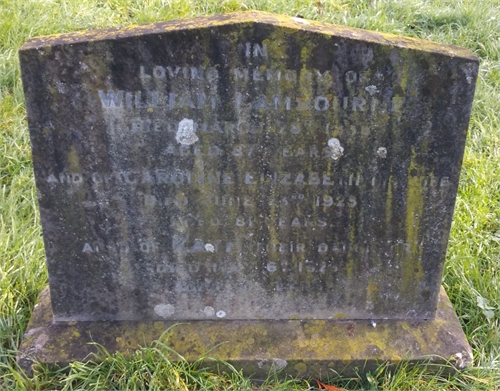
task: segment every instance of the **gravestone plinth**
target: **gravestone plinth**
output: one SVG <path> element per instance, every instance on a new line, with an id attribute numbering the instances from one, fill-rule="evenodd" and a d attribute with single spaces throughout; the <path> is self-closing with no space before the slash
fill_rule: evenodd
<path id="1" fill-rule="evenodd" d="M 221 343 L 212 355 L 240 366 L 249 373 L 261 373 L 273 368 L 295 375 L 327 376 L 330 369 L 347 372 L 391 360 L 452 359 L 460 368 L 471 362 L 471 352 L 448 299 L 440 286 L 477 72 L 478 59 L 466 49 L 259 12 L 247 12 L 115 29 L 92 31 L 32 39 L 19 50 L 51 292 L 43 293 L 21 348 L 20 361 L 27 368 L 33 360 L 56 364 L 86 357 L 92 340 L 114 351 L 126 351 L 153 340 L 174 324 L 182 322 L 170 332 L 170 345 L 182 355 L 193 359 Z"/>

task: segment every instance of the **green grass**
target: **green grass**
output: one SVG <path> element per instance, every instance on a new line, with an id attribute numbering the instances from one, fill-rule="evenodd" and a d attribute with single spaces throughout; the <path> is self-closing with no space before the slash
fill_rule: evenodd
<path id="1" fill-rule="evenodd" d="M 331 383 L 348 389 L 399 390 L 500 390 L 500 0 L 436 0 L 432 1 L 396 0 L 206 0 L 200 1 L 178 0 L 0 0 L 0 316 L 0 389 L 58 389 L 65 390 L 88 389 L 248 389 L 256 386 L 232 367 L 215 374 L 205 370 L 201 361 L 192 364 L 180 359 L 163 342 L 139 349 L 132 357 L 112 356 L 102 350 L 99 358 L 86 363 L 75 362 L 63 371 L 40 368 L 30 380 L 15 367 L 15 353 L 38 294 L 47 281 L 30 154 L 30 150 L 17 55 L 18 48 L 30 37 L 48 34 L 131 24 L 250 9 L 256 9 L 425 39 L 468 47 L 480 57 L 481 65 L 447 258 L 444 282 L 469 341 L 474 349 L 475 367 L 453 376 L 429 373 L 424 365 L 414 368 L 402 366 L 390 374 L 382 365 L 379 371 L 349 379 L 332 376 Z M 271 375 L 260 387 L 268 389 L 308 389 L 318 386 L 310 379 L 281 381 Z"/>

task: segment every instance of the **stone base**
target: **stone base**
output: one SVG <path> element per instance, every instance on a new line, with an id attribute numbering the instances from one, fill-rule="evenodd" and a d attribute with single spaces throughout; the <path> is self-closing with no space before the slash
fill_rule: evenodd
<path id="1" fill-rule="evenodd" d="M 431 360 L 435 364 L 450 362 L 460 369 L 472 364 L 472 352 L 445 291 L 441 289 L 437 315 L 434 320 L 422 321 L 376 321 L 320 320 L 307 320 L 203 321 L 176 322 L 168 321 L 134 322 L 130 321 L 53 323 L 49 289 L 42 292 L 29 324 L 18 354 L 18 361 L 23 369 L 30 373 L 34 362 L 63 365 L 75 360 L 87 360 L 96 349 L 90 342 L 96 342 L 112 352 L 126 352 L 149 344 L 163 335 L 170 347 L 188 360 L 195 360 L 205 354 L 228 362 L 248 375 L 252 375 L 256 378 L 265 378 L 270 370 L 281 370 L 282 374 L 325 379 L 335 371 L 347 376 L 351 375 L 356 371 L 367 372 L 388 361 L 395 365 L 403 360 L 413 363 Z"/>

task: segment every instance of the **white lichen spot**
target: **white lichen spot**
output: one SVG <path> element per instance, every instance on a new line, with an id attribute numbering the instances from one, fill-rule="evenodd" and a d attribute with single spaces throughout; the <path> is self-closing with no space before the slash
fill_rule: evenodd
<path id="1" fill-rule="evenodd" d="M 378 157 L 382 158 L 386 158 L 387 156 L 387 149 L 384 147 L 380 147 L 378 148 L 376 153 Z"/>
<path id="2" fill-rule="evenodd" d="M 166 318 L 174 314 L 175 310 L 174 306 L 170 304 L 159 304 L 154 307 L 154 309 L 155 313 L 160 316 L 164 318 Z"/>
<path id="3" fill-rule="evenodd" d="M 379 92 L 379 91 L 375 85 L 372 85 L 365 87 L 365 89 L 370 95 L 371 96 L 372 96 L 377 93 Z"/>
<path id="4" fill-rule="evenodd" d="M 462 369 L 466 367 L 467 366 L 467 362 L 468 361 L 464 360 L 463 354 L 460 352 L 458 352 L 451 357 L 451 361 L 454 361 L 459 369 Z"/>
<path id="5" fill-rule="evenodd" d="M 55 84 L 57 91 L 62 94 L 66 93 L 67 89 L 66 88 L 66 84 L 58 81 L 56 81 Z"/>
<path id="6" fill-rule="evenodd" d="M 310 22 L 302 18 L 296 17 L 291 18 L 296 22 L 304 24 L 310 24 Z"/>
<path id="7" fill-rule="evenodd" d="M 185 145 L 191 145 L 198 141 L 199 139 L 194 130 L 194 121 L 190 119 L 185 118 L 179 122 L 178 129 L 176 135 L 176 139 L 180 144 Z"/>
<path id="8" fill-rule="evenodd" d="M 473 66 L 472 64 L 468 64 L 461 67 L 463 72 L 464 72 L 466 81 L 469 84 L 471 84 L 474 79 L 473 74 L 474 73 Z"/>
<path id="9" fill-rule="evenodd" d="M 204 247 L 205 247 L 206 251 L 209 252 L 214 253 L 215 249 L 214 245 L 213 245 L 210 243 L 206 243 Z"/>
<path id="10" fill-rule="evenodd" d="M 224 318 L 226 316 L 226 312 L 222 310 L 219 310 L 216 314 L 217 317 L 220 318 Z"/>
<path id="11" fill-rule="evenodd" d="M 278 358 L 273 358 L 273 369 L 276 371 L 278 371 L 284 368 L 288 365 L 288 362 L 286 360 Z"/>
<path id="12" fill-rule="evenodd" d="M 207 317 L 211 317 L 215 315 L 215 310 L 214 308 L 210 306 L 206 306 L 203 311 L 204 313 Z"/>
<path id="13" fill-rule="evenodd" d="M 331 149 L 332 157 L 333 160 L 337 160 L 343 155 L 344 149 L 341 145 L 339 140 L 336 138 L 332 138 L 328 140 L 328 145 Z"/>

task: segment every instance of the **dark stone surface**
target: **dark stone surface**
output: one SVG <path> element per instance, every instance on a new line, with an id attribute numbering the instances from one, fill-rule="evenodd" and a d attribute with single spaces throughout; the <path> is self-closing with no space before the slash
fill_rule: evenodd
<path id="1" fill-rule="evenodd" d="M 430 370 L 443 370 L 442 364 L 451 364 L 445 368 L 451 372 L 464 368 L 472 363 L 472 353 L 444 289 L 440 292 L 436 317 L 432 320 L 384 320 L 375 322 L 366 320 L 239 320 L 221 322 L 212 320 L 194 321 L 180 324 L 173 321 L 136 321 L 52 322 L 52 313 L 48 289 L 43 292 L 35 309 L 20 349 L 17 362 L 30 374 L 34 363 L 67 365 L 71 361 L 95 359 L 92 353 L 97 353 L 95 342 L 112 352 L 118 351 L 126 354 L 159 339 L 189 361 L 194 361 L 207 354 L 227 362 L 255 379 L 266 379 L 270 371 L 279 370 L 282 377 L 287 375 L 327 379 L 334 371 L 349 376 L 376 370 L 381 364 L 388 363 L 391 369 L 404 360 L 406 364 L 430 362 Z M 206 358 L 204 367 L 215 369 L 220 368 L 220 363 Z M 177 361 L 180 357 L 172 353 L 168 359 Z"/>
<path id="2" fill-rule="evenodd" d="M 32 39 L 19 50 L 55 321 L 111 320 L 344 319 L 433 319 L 436 307 L 479 61 L 465 49 L 263 13 L 249 12 L 134 27 Z"/>

